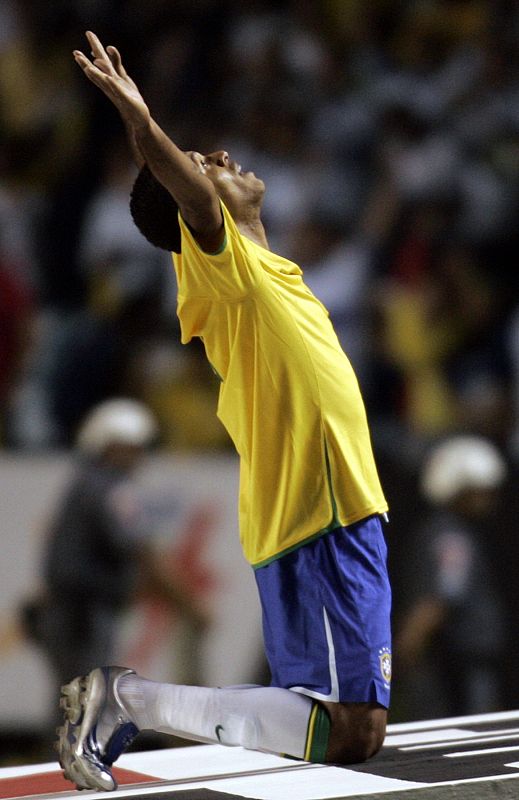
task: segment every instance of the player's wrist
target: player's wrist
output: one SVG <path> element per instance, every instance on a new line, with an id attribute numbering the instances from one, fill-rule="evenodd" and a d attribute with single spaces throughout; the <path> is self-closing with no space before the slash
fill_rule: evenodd
<path id="1" fill-rule="evenodd" d="M 129 115 L 127 124 L 131 129 L 136 137 L 144 137 L 150 134 L 152 121 L 151 115 L 149 110 L 146 105 L 144 109 L 138 111 L 132 110 Z"/>

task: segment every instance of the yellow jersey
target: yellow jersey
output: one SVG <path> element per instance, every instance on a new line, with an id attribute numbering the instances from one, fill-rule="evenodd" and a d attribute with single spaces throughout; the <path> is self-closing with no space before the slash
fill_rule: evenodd
<path id="1" fill-rule="evenodd" d="M 255 567 L 260 567 L 338 525 L 348 525 L 376 513 L 385 513 L 387 507 L 375 466 L 365 410 L 355 373 L 335 334 L 326 309 L 304 284 L 301 269 L 294 263 L 267 250 L 241 234 L 227 209 L 222 205 L 226 235 L 223 247 L 216 255 L 202 251 L 179 214 L 182 242 L 180 255 L 172 254 L 178 282 L 177 308 L 183 344 L 198 336 L 203 342 L 208 359 L 221 379 L 217 414 L 228 431 L 240 457 L 239 524 L 244 556 Z"/>

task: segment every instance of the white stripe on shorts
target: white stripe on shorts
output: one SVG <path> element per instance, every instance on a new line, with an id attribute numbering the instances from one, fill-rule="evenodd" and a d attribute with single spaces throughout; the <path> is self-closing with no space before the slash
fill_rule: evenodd
<path id="1" fill-rule="evenodd" d="M 335 652 L 331 628 L 329 621 L 327 611 L 323 605 L 323 613 L 326 637 L 329 653 L 329 662 L 330 682 L 331 690 L 329 694 L 320 693 L 303 687 L 290 687 L 290 690 L 304 694 L 317 700 L 332 702 L 339 702 L 339 684 L 337 672 Z"/>

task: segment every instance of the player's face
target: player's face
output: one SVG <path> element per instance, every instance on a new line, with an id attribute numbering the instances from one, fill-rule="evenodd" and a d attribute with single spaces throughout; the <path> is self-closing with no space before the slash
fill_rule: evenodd
<path id="1" fill-rule="evenodd" d="M 243 171 L 241 165 L 231 159 L 226 151 L 221 150 L 206 155 L 193 151 L 187 153 L 199 171 L 211 180 L 219 196 L 229 208 L 233 215 L 251 205 L 260 205 L 265 191 L 265 184 L 250 171 Z"/>

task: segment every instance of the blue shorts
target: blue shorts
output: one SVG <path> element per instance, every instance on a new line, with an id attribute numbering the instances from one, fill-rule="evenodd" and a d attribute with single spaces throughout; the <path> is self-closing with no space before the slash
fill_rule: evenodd
<path id="1" fill-rule="evenodd" d="M 295 690 L 320 700 L 335 702 L 376 702 L 385 707 L 389 706 L 391 672 L 391 640 L 390 625 L 391 593 L 387 571 L 387 550 L 379 516 L 372 516 L 350 526 L 337 528 L 254 572 L 262 606 L 265 649 L 271 672 L 273 686 Z"/>

